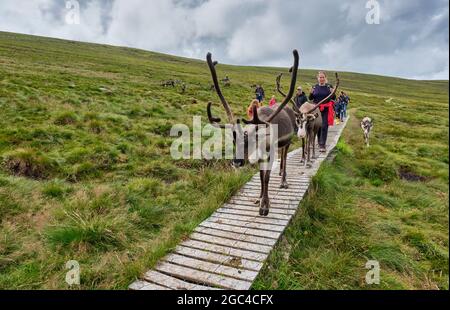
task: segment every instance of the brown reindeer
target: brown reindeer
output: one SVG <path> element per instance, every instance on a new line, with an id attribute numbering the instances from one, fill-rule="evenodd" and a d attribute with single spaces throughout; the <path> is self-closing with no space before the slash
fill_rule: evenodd
<path id="1" fill-rule="evenodd" d="M 297 50 L 293 50 L 294 64 L 290 70 L 291 74 L 291 82 L 289 91 L 282 102 L 276 109 L 266 106 L 258 108 L 254 105 L 252 114 L 253 119 L 249 121 L 242 119 L 236 119 L 227 101 L 223 95 L 219 84 L 215 67 L 218 63 L 212 61 L 212 56 L 209 52 L 207 56 L 207 61 L 211 74 L 215 89 L 228 117 L 228 122 L 233 128 L 233 138 L 235 145 L 239 143 L 243 143 L 244 149 L 244 159 L 234 157 L 233 162 L 233 166 L 240 167 L 244 165 L 249 161 L 248 146 L 249 145 L 247 128 L 243 129 L 241 125 L 241 121 L 248 125 L 256 130 L 262 126 L 266 128 L 275 125 L 278 127 L 278 137 L 270 137 L 266 134 L 266 146 L 270 148 L 270 138 L 275 138 L 277 144 L 278 150 L 281 150 L 281 164 L 280 168 L 282 177 L 280 187 L 283 188 L 288 188 L 288 184 L 286 180 L 286 163 L 288 151 L 292 138 L 295 134 L 295 113 L 290 107 L 286 106 L 293 96 L 296 82 L 298 68 L 299 58 Z M 259 214 L 266 217 L 269 213 L 270 203 L 268 193 L 271 169 L 270 164 L 268 168 L 260 169 L 260 177 L 261 185 L 260 198 L 254 203 L 259 203 Z M 207 111 L 209 122 L 216 127 L 225 128 L 225 124 L 220 124 L 220 118 L 212 117 L 211 107 L 212 103 L 208 102 Z M 273 157 L 259 160 L 260 165 L 273 159 Z"/>
<path id="2" fill-rule="evenodd" d="M 295 102 L 291 100 L 293 104 L 293 109 L 296 116 L 297 135 L 302 142 L 302 158 L 301 163 L 303 163 L 309 167 L 311 167 L 311 146 L 312 148 L 312 159 L 316 159 L 315 150 L 315 141 L 322 124 L 322 117 L 319 109 L 319 105 L 329 100 L 336 92 L 339 86 L 339 78 L 336 72 L 336 78 L 337 82 L 335 87 L 330 95 L 319 103 L 314 104 L 307 102 L 302 105 L 299 110 L 296 106 Z M 281 88 L 281 82 L 282 74 L 280 74 L 276 80 L 277 91 L 283 96 L 285 96 Z"/>

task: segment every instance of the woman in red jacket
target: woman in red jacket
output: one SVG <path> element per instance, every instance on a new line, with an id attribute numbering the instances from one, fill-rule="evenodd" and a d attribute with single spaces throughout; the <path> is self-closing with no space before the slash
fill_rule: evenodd
<path id="1" fill-rule="evenodd" d="M 334 94 L 330 99 L 330 101 L 322 104 L 319 106 L 322 116 L 322 126 L 318 133 L 319 151 L 322 152 L 326 152 L 326 145 L 328 130 L 329 125 L 333 125 L 334 118 L 334 114 L 333 101 L 337 98 Z M 321 101 L 327 97 L 332 93 L 333 89 L 332 85 L 328 84 L 326 73 L 322 71 L 319 71 L 317 77 L 318 83 L 312 88 L 309 96 L 309 100 L 312 100 L 315 104 Z"/>

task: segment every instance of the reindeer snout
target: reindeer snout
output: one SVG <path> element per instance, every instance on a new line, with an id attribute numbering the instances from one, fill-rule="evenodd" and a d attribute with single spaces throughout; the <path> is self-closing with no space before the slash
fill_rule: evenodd
<path id="1" fill-rule="evenodd" d="M 297 134 L 300 139 L 302 139 L 306 137 L 306 130 L 303 128 L 299 128 Z"/>

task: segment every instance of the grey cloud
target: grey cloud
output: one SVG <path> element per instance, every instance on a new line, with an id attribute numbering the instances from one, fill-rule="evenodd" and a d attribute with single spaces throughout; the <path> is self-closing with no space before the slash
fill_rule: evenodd
<path id="1" fill-rule="evenodd" d="M 365 21 L 367 10 L 365 6 L 367 0 L 302 0 L 150 0 L 79 0 L 81 8 L 81 25 L 68 25 L 64 22 L 65 12 L 65 0 L 47 0 L 21 1 L 19 6 L 17 0 L 2 0 L 0 4 L 0 30 L 135 47 L 202 59 L 207 51 L 212 51 L 222 63 L 288 66 L 291 60 L 290 49 L 297 48 L 301 51 L 301 68 L 333 69 L 426 79 L 448 79 L 449 70 L 448 51 L 448 0 L 423 1 L 419 0 L 378 0 L 381 7 L 381 25 L 368 25 Z"/>

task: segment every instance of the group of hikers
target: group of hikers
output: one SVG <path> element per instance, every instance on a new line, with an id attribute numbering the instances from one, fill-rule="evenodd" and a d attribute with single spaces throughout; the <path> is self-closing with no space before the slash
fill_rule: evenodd
<path id="1" fill-rule="evenodd" d="M 322 118 L 322 126 L 318 134 L 319 152 L 326 152 L 326 144 L 328 133 L 328 127 L 333 125 L 336 117 L 336 125 L 340 122 L 344 122 L 347 115 L 347 107 L 350 101 L 350 97 L 344 92 L 342 90 L 338 98 L 335 93 L 328 102 L 323 103 L 319 107 Z M 318 83 L 312 87 L 308 96 L 306 95 L 301 86 L 298 86 L 294 101 L 297 108 L 300 109 L 303 104 L 309 100 L 314 103 L 318 103 L 329 96 L 333 92 L 333 87 L 328 81 L 326 73 L 320 70 L 317 75 L 317 79 Z M 248 108 L 247 113 L 248 117 L 252 118 L 253 109 L 252 108 L 255 104 L 258 108 L 262 106 L 265 98 L 265 92 L 261 85 L 257 85 L 255 91 L 256 98 L 254 99 Z M 273 95 L 269 102 L 269 107 L 275 107 L 277 103 L 275 95 Z"/>

